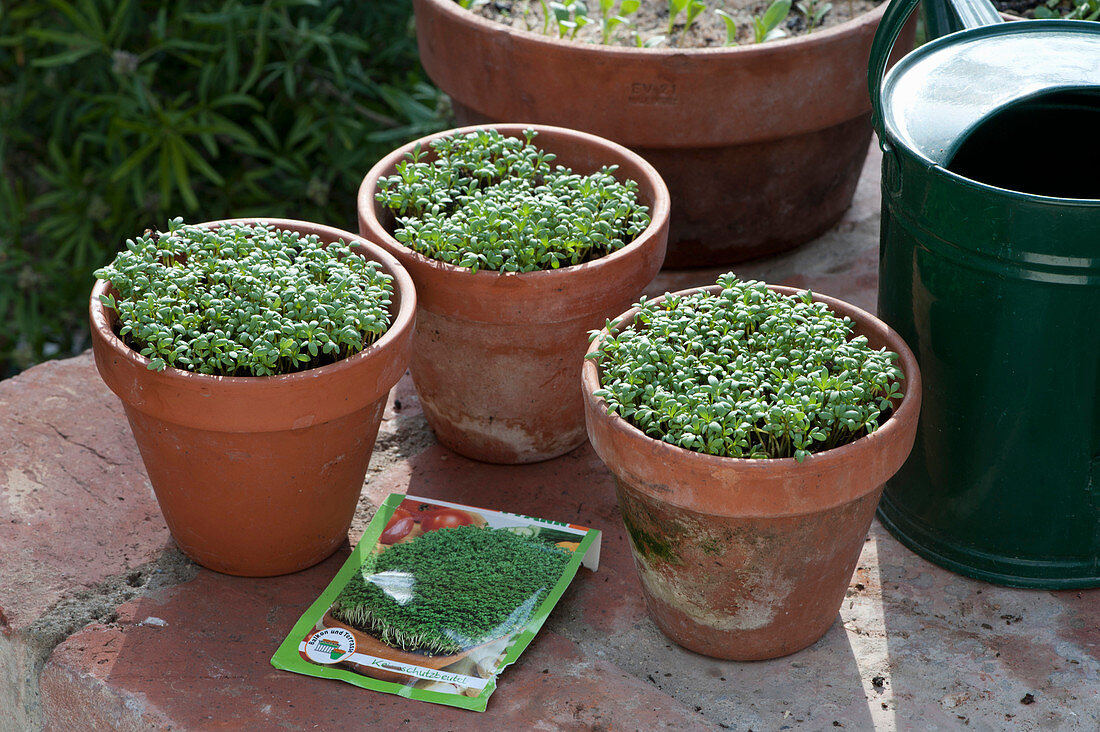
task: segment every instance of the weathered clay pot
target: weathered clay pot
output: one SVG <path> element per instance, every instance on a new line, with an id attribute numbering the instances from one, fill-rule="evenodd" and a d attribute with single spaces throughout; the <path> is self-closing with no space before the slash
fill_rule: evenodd
<path id="1" fill-rule="evenodd" d="M 587 133 L 536 125 L 492 125 L 503 134 L 518 135 L 531 126 L 539 132 L 534 144 L 557 155 L 555 162 L 587 175 L 605 165 L 618 164 L 617 176 L 637 181 L 639 200 L 648 207 L 652 222 L 640 236 L 624 248 L 593 261 L 556 270 L 524 273 L 474 272 L 425 257 L 400 244 L 391 234 L 393 218 L 375 199 L 379 177 L 391 175 L 396 165 L 416 144 L 427 151 L 430 140 L 475 128 L 453 130 L 422 138 L 390 154 L 371 169 L 360 188 L 358 202 L 360 233 L 390 251 L 408 270 L 417 286 L 418 304 L 415 344 L 410 368 L 424 414 L 441 443 L 467 457 L 494 463 L 529 463 L 559 456 L 585 442 L 582 398 L 576 386 L 576 368 L 587 347 L 589 331 L 601 328 L 607 319 L 629 307 L 661 267 L 667 239 L 669 203 L 666 187 L 650 164 L 625 148 Z"/>
<path id="2" fill-rule="evenodd" d="M 379 340 L 360 353 L 330 365 L 288 375 L 257 377 L 216 377 L 170 368 L 160 372 L 147 370 L 148 360 L 127 346 L 116 334 L 118 315 L 102 306 L 98 297 L 108 291 L 109 282 L 97 281 L 89 302 L 95 363 L 105 383 L 121 400 L 172 537 L 189 557 L 212 570 L 243 576 L 269 576 L 301 570 L 326 558 L 344 542 L 359 496 L 389 390 L 403 374 L 410 358 L 415 312 L 415 294 L 410 276 L 393 257 L 378 247 L 336 228 L 290 220 L 262 219 L 276 227 L 319 236 L 324 242 L 357 242 L 361 252 L 394 278 L 390 328 Z"/>
<path id="3" fill-rule="evenodd" d="M 788 249 L 815 238 L 836 223 L 850 204 L 872 134 L 866 72 L 871 42 L 886 4 L 846 23 L 800 37 L 762 44 L 700 49 L 614 47 L 564 41 L 489 21 L 449 0 L 414 0 L 420 58 L 431 79 L 453 99 L 456 116 L 462 124 L 523 120 L 584 130 L 629 146 L 654 165 L 668 185 L 674 205 L 666 267 L 688 267 L 727 263 Z M 895 59 L 912 46 L 912 25 L 896 45 Z"/>
<path id="4" fill-rule="evenodd" d="M 899 353 L 905 397 L 881 429 L 850 444 L 807 457 L 801 464 L 792 459 L 732 459 L 692 452 L 649 437 L 618 416 L 608 416 L 605 402 L 592 394 L 600 386 L 597 365 L 586 360 L 582 377 L 589 437 L 597 453 L 614 474 L 620 506 L 649 611 L 661 630 L 676 642 L 695 652 L 726 659 L 755 660 L 787 655 L 814 643 L 835 620 L 856 564 L 885 481 L 899 469 L 912 448 L 921 398 L 921 380 L 915 357 L 902 339 L 879 319 L 844 302 L 815 294 L 814 299 L 853 319 L 855 333 L 865 335 L 873 348 L 885 347 Z M 623 323 L 632 323 L 634 310 L 623 315 Z M 799 290 L 772 287 L 788 295 Z"/>

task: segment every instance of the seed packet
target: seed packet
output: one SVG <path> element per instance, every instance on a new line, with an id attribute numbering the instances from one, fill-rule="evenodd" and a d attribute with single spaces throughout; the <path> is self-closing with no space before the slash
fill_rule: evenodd
<path id="1" fill-rule="evenodd" d="M 338 679 L 360 687 L 483 712 L 501 669 L 515 662 L 534 637 L 582 564 L 595 572 L 598 566 L 601 532 L 574 525 L 398 494 L 389 494 L 356 547 L 327 588 L 300 619 L 270 661 L 275 668 L 325 678 Z"/>

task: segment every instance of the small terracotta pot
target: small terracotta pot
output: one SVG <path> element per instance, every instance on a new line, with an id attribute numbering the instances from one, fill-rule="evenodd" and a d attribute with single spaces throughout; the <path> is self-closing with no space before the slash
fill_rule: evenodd
<path id="1" fill-rule="evenodd" d="M 432 656 L 427 654 L 407 652 L 388 645 L 369 634 L 334 618 L 330 613 L 326 613 L 321 622 L 324 628 L 339 628 L 349 631 L 355 639 L 356 652 L 409 665 L 413 665 L 434 670 L 441 670 L 465 658 L 474 648 L 467 649 L 457 654 Z M 415 678 L 398 671 L 390 671 L 348 662 L 343 662 L 347 667 L 361 674 L 385 681 L 403 684 L 407 683 Z"/>
<path id="2" fill-rule="evenodd" d="M 792 39 L 726 48 L 633 48 L 566 41 L 489 21 L 449 0 L 414 0 L 420 61 L 433 81 L 452 98 L 457 119 L 464 124 L 522 120 L 581 129 L 629 146 L 653 164 L 669 186 L 674 207 L 666 266 L 685 267 L 729 263 L 788 249 L 815 238 L 836 223 L 849 206 L 871 141 L 870 108 L 866 79 L 871 41 L 887 4 L 843 24 Z M 911 23 L 896 46 L 895 60 L 913 45 Z"/>
<path id="3" fill-rule="evenodd" d="M 669 201 L 665 185 L 650 164 L 625 148 L 589 134 L 538 125 L 492 125 L 504 135 L 518 136 L 529 127 L 539 131 L 533 143 L 557 155 L 556 162 L 580 174 L 592 173 L 604 165 L 618 165 L 617 177 L 637 181 L 639 200 L 650 209 L 651 225 L 628 246 L 594 261 L 550 271 L 508 273 L 480 270 L 475 272 L 425 257 L 400 244 L 392 235 L 393 218 L 375 199 L 379 178 L 393 174 L 396 164 L 417 145 L 427 150 L 432 139 L 476 129 L 472 126 L 424 137 L 390 154 L 371 169 L 360 187 L 358 202 L 360 233 L 388 250 L 409 270 L 418 292 L 417 324 L 411 372 L 425 416 L 440 442 L 462 455 L 491 463 L 528 463 L 556 457 L 578 447 L 585 439 L 582 399 L 576 384 L 576 368 L 588 344 L 588 333 L 603 326 L 607 318 L 628 308 L 661 268 L 667 240 Z"/>
<path id="4" fill-rule="evenodd" d="M 107 386 L 120 398 L 169 529 L 181 550 L 201 565 L 224 573 L 247 576 L 270 576 L 302 570 L 330 556 L 346 538 L 362 485 L 389 390 L 404 373 L 410 357 L 415 311 L 415 293 L 410 277 L 392 255 L 352 234 L 331 227 L 281 219 L 261 219 L 279 228 L 319 236 L 322 241 L 356 243 L 358 251 L 381 265 L 394 279 L 390 330 L 364 351 L 330 365 L 288 375 L 256 377 L 215 377 L 173 368 L 151 372 L 147 360 L 117 337 L 117 314 L 103 307 L 98 297 L 108 291 L 109 282 L 97 281 L 90 298 L 92 341 L 96 365 Z"/>
<path id="5" fill-rule="evenodd" d="M 905 397 L 879 430 L 847 445 L 809 456 L 800 464 L 794 459 L 735 459 L 695 453 L 649 437 L 622 418 L 607 415 L 606 402 L 592 394 L 600 386 L 597 366 L 591 359 L 584 363 L 582 379 L 589 436 L 595 450 L 615 476 L 620 506 L 649 611 L 661 630 L 680 645 L 704 655 L 737 660 L 756 660 L 783 656 L 812 644 L 827 631 L 837 616 L 885 482 L 900 468 L 912 448 L 921 398 L 921 379 L 915 358 L 901 337 L 874 316 L 839 300 L 815 294 L 814 299 L 854 321 L 854 333 L 866 335 L 872 348 L 885 347 L 899 354 Z M 630 325 L 637 310 L 622 315 L 622 322 Z M 801 292 L 792 288 L 771 287 L 785 294 Z"/>

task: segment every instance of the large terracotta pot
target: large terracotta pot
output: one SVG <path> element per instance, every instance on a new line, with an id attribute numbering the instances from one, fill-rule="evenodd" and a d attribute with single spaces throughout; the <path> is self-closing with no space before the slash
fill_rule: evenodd
<path id="1" fill-rule="evenodd" d="M 869 147 L 871 131 L 866 75 L 871 42 L 886 4 L 844 24 L 793 39 L 727 48 L 684 49 L 670 48 L 640 49 L 569 42 L 489 21 L 449 0 L 414 0 L 420 58 L 431 79 L 451 97 L 460 124 L 523 120 L 584 130 L 629 146 L 655 166 L 669 187 L 674 207 L 666 266 L 687 267 L 729 263 L 788 249 L 815 238 L 836 223 L 849 206 Z M 896 46 L 898 58 L 913 43 L 911 26 Z"/>
<path id="2" fill-rule="evenodd" d="M 391 234 L 394 219 L 375 199 L 379 177 L 388 176 L 415 145 L 427 150 L 431 140 L 475 128 L 446 131 L 417 140 L 387 156 L 372 168 L 360 187 L 358 205 L 360 234 L 383 245 L 407 268 L 416 285 L 418 297 L 417 323 L 411 373 L 426 418 L 441 443 L 467 457 L 494 463 L 528 463 L 556 457 L 579 446 L 585 439 L 582 399 L 576 384 L 576 368 L 588 344 L 588 334 L 631 305 L 661 267 L 667 241 L 669 201 L 666 187 L 650 164 L 624 147 L 589 134 L 538 125 L 492 125 L 503 134 L 517 136 L 531 126 L 539 132 L 533 143 L 557 155 L 556 162 L 585 175 L 605 165 L 619 165 L 616 176 L 637 181 L 639 200 L 650 208 L 651 224 L 630 245 L 593 261 L 556 270 L 523 273 L 475 272 L 425 257 L 400 244 Z"/>
<path id="3" fill-rule="evenodd" d="M 410 357 L 416 300 L 411 277 L 389 253 L 344 231 L 321 225 L 278 219 L 262 219 L 276 227 L 319 236 L 323 242 L 356 242 L 361 252 L 394 278 L 390 329 L 366 350 L 331 365 L 287 375 L 256 377 L 215 377 L 173 368 L 150 372 L 147 360 L 117 337 L 117 313 L 102 306 L 99 296 L 108 292 L 109 282 L 97 281 L 89 302 L 95 364 L 107 386 L 120 398 L 172 537 L 188 557 L 213 570 L 243 576 L 269 576 L 301 570 L 326 558 L 344 542 L 359 496 L 389 390 L 403 375 Z"/>
<path id="4" fill-rule="evenodd" d="M 689 451 L 649 437 L 618 416 L 608 416 L 605 402 L 592 394 L 600 385 L 595 362 L 586 360 L 582 377 L 589 437 L 597 453 L 615 476 L 620 506 L 649 612 L 665 635 L 692 651 L 724 659 L 755 660 L 787 655 L 813 643 L 826 632 L 835 619 L 855 567 L 885 481 L 901 467 L 913 444 L 921 398 L 921 378 L 913 353 L 893 330 L 870 314 L 835 299 L 815 294 L 814 299 L 855 320 L 855 333 L 865 335 L 874 349 L 884 346 L 900 355 L 905 397 L 881 429 L 850 444 L 809 456 L 800 464 L 794 459 L 732 459 Z M 785 295 L 800 291 L 790 288 L 772 287 Z M 632 323 L 634 309 L 623 316 L 624 324 Z"/>

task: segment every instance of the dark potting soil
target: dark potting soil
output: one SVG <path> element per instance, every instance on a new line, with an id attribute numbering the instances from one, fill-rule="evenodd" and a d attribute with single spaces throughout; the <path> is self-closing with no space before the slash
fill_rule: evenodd
<path id="1" fill-rule="evenodd" d="M 684 29 L 685 14 L 681 13 L 672 33 L 668 34 L 668 0 L 641 0 L 639 10 L 627 17 L 627 23 L 617 27 L 608 45 L 635 46 L 637 36 L 644 41 L 657 37 L 663 37 L 657 48 L 687 48 L 720 47 L 726 44 L 727 34 L 725 21 L 713 11 L 719 8 L 734 18 L 737 28 L 736 42 L 741 45 L 753 45 L 753 17 L 763 15 L 773 0 L 713 0 L 707 2 L 707 9 L 698 15 L 686 33 Z M 492 0 L 474 11 L 486 18 L 513 27 L 540 33 L 556 38 L 560 35 L 552 17 L 549 23 L 544 22 L 543 3 L 538 0 Z M 846 22 L 873 9 L 880 3 L 876 0 L 833 0 L 832 7 L 824 16 L 822 24 L 808 31 L 806 17 L 796 6 L 799 2 L 809 10 L 807 0 L 798 0 L 792 7 L 786 21 L 780 25 L 788 36 L 803 35 Z M 597 0 L 587 0 L 589 23 L 578 31 L 574 41 L 586 43 L 601 43 L 599 4 Z M 612 11 L 617 13 L 621 0 L 617 0 Z M 819 0 L 817 5 L 824 7 L 826 0 Z"/>

